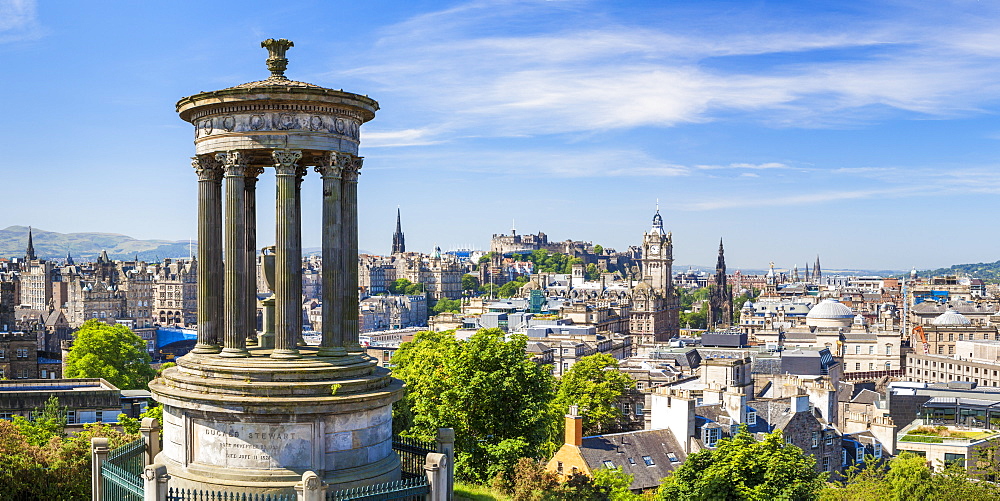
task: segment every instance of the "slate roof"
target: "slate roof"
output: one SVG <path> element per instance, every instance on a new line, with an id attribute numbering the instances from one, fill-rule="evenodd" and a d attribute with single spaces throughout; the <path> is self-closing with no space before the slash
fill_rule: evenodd
<path id="1" fill-rule="evenodd" d="M 851 401 L 852 403 L 871 404 L 877 401 L 881 398 L 880 394 L 874 391 L 867 389 L 862 389 Z"/>
<path id="2" fill-rule="evenodd" d="M 682 447 L 669 429 L 660 429 L 584 437 L 580 451 L 591 470 L 606 467 L 604 461 L 610 461 L 613 466 L 635 477 L 630 487 L 634 490 L 654 488 L 659 485 L 663 478 L 680 466 L 686 457 Z M 643 456 L 648 456 L 652 464 L 648 466 Z M 669 454 L 677 460 L 671 462 Z"/>

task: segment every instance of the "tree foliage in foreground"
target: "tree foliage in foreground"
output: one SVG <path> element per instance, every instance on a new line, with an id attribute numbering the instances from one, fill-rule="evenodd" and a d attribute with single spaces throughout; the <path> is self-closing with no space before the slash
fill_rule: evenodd
<path id="1" fill-rule="evenodd" d="M 600 353 L 583 357 L 571 367 L 560 379 L 554 402 L 556 415 L 555 425 L 558 430 L 556 440 L 559 445 L 563 441 L 558 439 L 564 429 L 561 416 L 567 413 L 571 405 L 577 404 L 583 418 L 583 427 L 584 435 L 592 435 L 607 430 L 622 416 L 617 401 L 626 391 L 635 387 L 635 381 L 626 374 L 618 370 L 618 361 L 607 354 Z"/>
<path id="2" fill-rule="evenodd" d="M 553 396 L 554 379 L 548 371 L 525 357 L 527 337 L 513 334 L 509 341 L 499 329 L 482 329 L 467 340 L 459 342 L 452 332 L 421 332 L 410 342 L 404 343 L 393 357 L 394 375 L 407 383 L 407 395 L 395 405 L 394 426 L 405 434 L 426 440 L 432 440 L 438 428 L 449 427 L 455 429 L 457 450 L 456 473 L 462 478 L 482 483 L 500 473 L 509 471 L 520 457 L 533 457 L 548 437 L 551 401 Z"/>
<path id="3" fill-rule="evenodd" d="M 663 499 L 678 500 L 733 500 L 768 501 L 777 499 L 796 500 L 814 499 L 824 483 L 824 474 L 816 473 L 814 457 L 803 454 L 801 449 L 785 442 L 781 432 L 771 433 L 759 442 L 743 426 L 737 436 L 719 441 L 717 448 L 700 451 L 687 457 L 686 461 L 672 474 L 665 478 L 659 490 L 659 496 Z"/>
<path id="4" fill-rule="evenodd" d="M 866 467 L 849 471 L 847 481 L 841 485 L 831 484 L 820 492 L 820 499 L 826 501 L 868 501 L 875 500 L 898 501 L 918 501 L 948 499 L 968 501 L 983 501 L 1000 499 L 1000 487 L 991 482 L 973 481 L 962 465 L 951 465 L 941 471 L 935 472 L 928 467 L 924 458 L 905 451 L 888 462 L 888 468 L 874 461 L 867 462 Z"/>
<path id="5" fill-rule="evenodd" d="M 85 425 L 85 430 L 71 437 L 64 437 L 61 426 L 56 432 L 51 426 L 50 407 L 59 408 L 57 402 L 53 405 L 47 404 L 45 409 L 36 410 L 36 415 L 46 420 L 44 425 L 32 424 L 26 420 L 12 422 L 0 419 L 0 501 L 29 500 L 66 500 L 89 499 L 91 492 L 90 442 L 92 437 L 107 437 L 112 448 L 119 447 L 140 437 L 120 432 L 108 425 L 97 423 Z M 44 434 L 48 438 L 42 441 Z"/>
<path id="6" fill-rule="evenodd" d="M 65 378 L 102 378 L 120 389 L 147 389 L 147 385 L 155 376 L 155 371 L 150 365 L 151 359 L 146 349 L 146 342 L 124 325 L 109 325 L 92 319 L 84 323 L 76 332 L 73 344 L 66 361 Z"/>

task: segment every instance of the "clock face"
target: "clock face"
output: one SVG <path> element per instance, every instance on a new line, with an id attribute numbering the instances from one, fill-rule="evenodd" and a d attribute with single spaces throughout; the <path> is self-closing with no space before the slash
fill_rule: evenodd
<path id="1" fill-rule="evenodd" d="M 659 245 L 651 245 L 649 249 L 652 254 L 658 253 L 660 249 Z"/>

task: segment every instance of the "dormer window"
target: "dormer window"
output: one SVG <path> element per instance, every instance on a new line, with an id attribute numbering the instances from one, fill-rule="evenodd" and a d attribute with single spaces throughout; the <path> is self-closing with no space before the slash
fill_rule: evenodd
<path id="1" fill-rule="evenodd" d="M 750 426 L 752 426 L 756 425 L 757 419 L 757 413 L 753 411 L 747 413 L 746 418 L 746 424 Z"/>
<path id="2" fill-rule="evenodd" d="M 720 438 L 721 432 L 720 428 L 706 428 L 708 427 L 702 429 L 702 439 L 707 447 L 714 447 Z"/>
<path id="3" fill-rule="evenodd" d="M 874 446 L 874 457 L 878 459 L 882 458 L 882 444 L 880 443 L 875 443 Z"/>
<path id="4" fill-rule="evenodd" d="M 642 458 L 646 466 L 653 466 L 656 464 L 655 463 L 651 456 L 642 456 Z"/>
<path id="5" fill-rule="evenodd" d="M 863 462 L 864 458 L 864 447 L 862 446 L 858 446 L 856 450 L 856 462 L 859 463 Z"/>
<path id="6" fill-rule="evenodd" d="M 616 468 L 615 464 L 611 461 L 606 459 L 603 463 L 604 467 L 608 469 L 614 469 Z"/>

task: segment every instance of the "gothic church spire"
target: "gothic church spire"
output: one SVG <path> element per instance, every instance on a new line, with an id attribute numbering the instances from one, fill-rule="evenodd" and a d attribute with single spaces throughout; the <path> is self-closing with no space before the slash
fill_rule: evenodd
<path id="1" fill-rule="evenodd" d="M 405 252 L 405 242 L 403 233 L 401 227 L 401 215 L 399 207 L 397 207 L 397 214 L 396 229 L 393 235 L 392 252 L 394 254 Z"/>
<path id="2" fill-rule="evenodd" d="M 29 230 L 27 247 L 25 259 L 28 261 L 35 260 L 36 256 L 33 244 L 32 228 L 29 225 Z"/>

